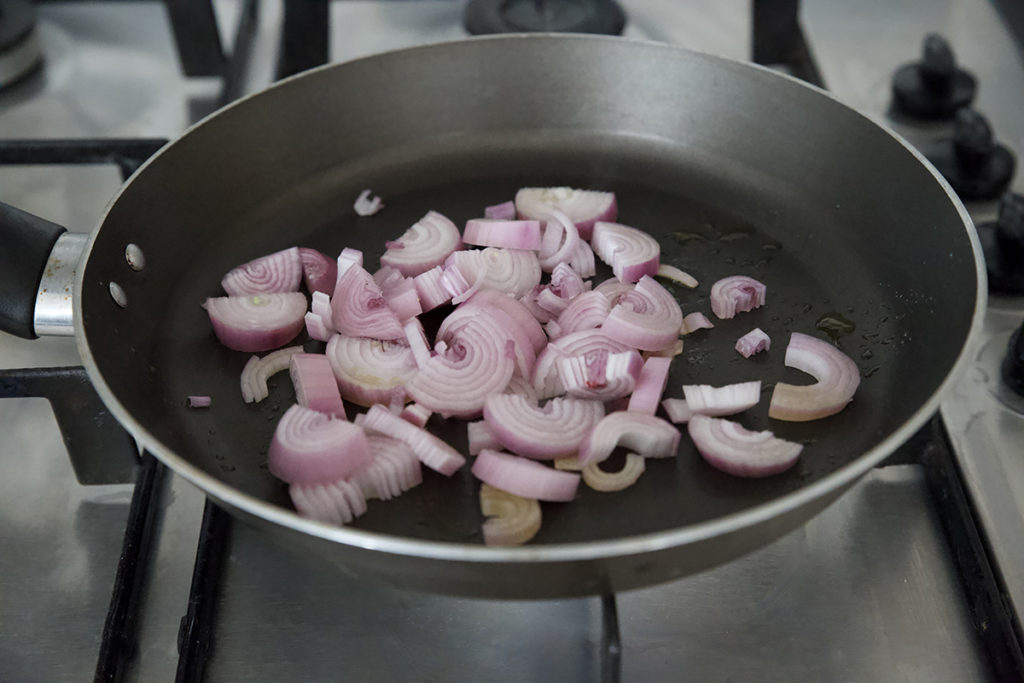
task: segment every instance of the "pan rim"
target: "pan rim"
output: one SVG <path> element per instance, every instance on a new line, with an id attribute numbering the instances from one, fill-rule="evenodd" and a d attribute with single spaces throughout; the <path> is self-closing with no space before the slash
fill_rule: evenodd
<path id="1" fill-rule="evenodd" d="M 212 498 L 252 516 L 324 540 L 367 550 L 431 560 L 479 563 L 549 563 L 595 561 L 642 554 L 690 545 L 750 528 L 804 506 L 849 486 L 911 437 L 937 411 L 942 400 L 967 365 L 981 332 L 987 297 L 987 283 L 980 243 L 970 215 L 949 184 L 926 158 L 905 139 L 874 116 L 857 111 L 826 90 L 763 66 L 713 55 L 666 43 L 617 37 L 564 34 L 509 34 L 475 37 L 412 47 L 371 55 L 341 63 L 327 64 L 289 77 L 238 100 L 196 122 L 140 166 L 107 204 L 86 246 L 75 282 L 74 317 L 76 344 L 83 363 L 98 394 L 123 427 L 164 464 Z M 974 258 L 977 283 L 975 305 L 967 337 L 956 359 L 940 386 L 900 427 L 860 457 L 814 483 L 760 505 L 714 519 L 681 527 L 614 539 L 505 548 L 417 539 L 346 527 L 338 527 L 303 518 L 295 512 L 240 491 L 191 464 L 149 432 L 118 399 L 103 377 L 89 345 L 81 306 L 85 271 L 94 245 L 112 208 L 135 179 L 177 142 L 208 121 L 271 90 L 286 87 L 292 81 L 341 66 L 408 52 L 428 52 L 470 42 L 507 42 L 524 40 L 569 42 L 575 41 L 629 43 L 688 55 L 688 59 L 702 59 L 736 68 L 751 69 L 818 93 L 882 130 L 918 160 L 939 184 L 957 212 L 968 235 Z"/>

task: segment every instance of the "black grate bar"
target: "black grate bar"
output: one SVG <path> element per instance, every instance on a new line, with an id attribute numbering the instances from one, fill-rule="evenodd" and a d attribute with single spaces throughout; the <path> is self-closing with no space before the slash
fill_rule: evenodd
<path id="1" fill-rule="evenodd" d="M 135 655 L 137 645 L 136 636 L 138 608 L 149 561 L 153 537 L 152 530 L 156 509 L 154 491 L 158 489 L 165 468 L 150 454 L 145 452 L 132 497 L 121 555 L 118 563 L 111 600 L 104 628 L 94 681 L 123 681 L 125 664 Z"/>
<path id="2" fill-rule="evenodd" d="M 182 618 L 178 635 L 178 648 L 179 658 L 175 682 L 180 683 L 195 683 L 203 680 L 203 674 L 212 646 L 216 599 L 224 553 L 229 540 L 230 520 L 226 513 L 208 499 L 205 505 L 186 615 Z"/>
<path id="3" fill-rule="evenodd" d="M 212 3 L 210 0 L 165 0 L 164 3 L 169 19 L 183 73 L 189 77 L 199 77 L 220 76 L 224 71 L 226 61 L 224 56 Z"/>
<path id="4" fill-rule="evenodd" d="M 236 31 L 232 55 L 224 70 L 224 78 L 221 91 L 216 106 L 221 107 L 239 98 L 245 92 L 245 80 L 248 74 L 248 68 L 254 39 L 259 19 L 259 3 L 254 0 L 244 0 Z"/>
<path id="5" fill-rule="evenodd" d="M 285 2 L 283 23 L 276 75 L 279 79 L 328 63 L 329 5 L 328 0 L 304 0 L 300 2 Z"/>
<path id="6" fill-rule="evenodd" d="M 614 593 L 608 593 L 601 596 L 602 614 L 601 659 L 601 683 L 619 683 L 621 679 L 621 666 L 622 650 L 616 600 Z"/>
<path id="7" fill-rule="evenodd" d="M 153 138 L 129 138 L 125 139 L 32 139 L 0 141 L 0 164 L 116 164 L 125 180 L 147 159 L 167 143 L 167 139 Z"/>
<path id="8" fill-rule="evenodd" d="M 799 21 L 799 0 L 754 0 L 752 4 L 752 60 L 756 63 L 771 66 L 781 65 L 787 67 L 794 76 L 819 87 L 825 87 L 821 73 L 807 44 L 806 37 Z"/>

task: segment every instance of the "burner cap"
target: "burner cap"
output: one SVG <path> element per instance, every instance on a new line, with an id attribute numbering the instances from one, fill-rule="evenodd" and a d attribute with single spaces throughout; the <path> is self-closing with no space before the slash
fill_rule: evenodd
<path id="1" fill-rule="evenodd" d="M 471 34 L 485 34 L 517 32 L 544 32 L 587 33 L 613 35 L 621 34 L 625 24 L 625 13 L 615 0 L 469 0 L 464 11 L 464 25 Z"/>
<path id="2" fill-rule="evenodd" d="M 0 0 L 0 89 L 8 87 L 32 72 L 41 62 L 41 53 L 35 32 L 36 12 L 35 7 L 26 0 Z"/>
<path id="3" fill-rule="evenodd" d="M 973 109 L 961 108 L 954 116 L 953 137 L 936 142 L 926 152 L 927 157 L 949 182 L 960 198 L 966 201 L 998 198 L 1008 187 L 1015 168 L 1015 158 L 1008 148 L 996 142 L 987 119 Z"/>

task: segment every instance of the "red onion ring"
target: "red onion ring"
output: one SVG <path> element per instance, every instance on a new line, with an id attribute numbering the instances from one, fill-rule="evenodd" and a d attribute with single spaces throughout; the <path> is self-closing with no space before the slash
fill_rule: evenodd
<path id="1" fill-rule="evenodd" d="M 635 412 L 614 412 L 605 416 L 580 445 L 578 460 L 585 465 L 602 461 L 608 458 L 617 447 L 624 447 L 645 457 L 671 457 L 676 454 L 681 435 L 679 430 L 664 420 L 653 416 Z"/>
<path id="2" fill-rule="evenodd" d="M 712 286 L 710 300 L 712 311 L 716 316 L 722 319 L 731 319 L 739 312 L 747 312 L 764 305 L 766 298 L 766 285 L 748 276 L 736 275 L 717 280 Z"/>
<path id="3" fill-rule="evenodd" d="M 388 305 L 380 289 L 366 270 L 359 266 L 353 264 L 341 274 L 331 300 L 332 308 L 332 319 L 335 327 L 340 333 L 349 336 L 371 337 L 376 339 L 389 340 L 402 339 L 404 335 L 398 316 Z"/>
<path id="4" fill-rule="evenodd" d="M 595 221 L 614 221 L 617 216 L 617 206 L 615 193 L 558 187 L 552 188 L 523 188 L 518 191 L 514 201 L 517 213 L 522 218 L 550 221 L 555 210 L 563 212 L 576 226 L 582 239 L 590 239 Z"/>
<path id="5" fill-rule="evenodd" d="M 653 276 L 658 273 L 660 262 L 660 246 L 656 240 L 648 234 L 635 228 L 616 223 L 596 222 L 594 225 L 591 245 L 595 253 L 608 265 L 619 280 L 628 283 L 634 283 L 644 276 Z"/>
<path id="6" fill-rule="evenodd" d="M 609 337 L 600 328 L 573 333 L 551 341 L 537 357 L 532 374 L 532 382 L 539 398 L 548 398 L 565 393 L 565 389 L 560 379 L 557 364 L 560 359 L 583 355 L 598 350 L 604 350 L 610 353 L 617 353 L 630 350 L 630 347 Z"/>
<path id="7" fill-rule="evenodd" d="M 293 247 L 252 260 L 233 269 L 224 276 L 221 282 L 223 289 L 231 296 L 243 296 L 253 294 L 263 294 L 297 292 L 303 277 L 303 268 L 299 248 Z"/>
<path id="8" fill-rule="evenodd" d="M 485 422 L 491 434 L 503 447 L 519 455 L 535 459 L 551 460 L 575 453 L 580 443 L 604 415 L 604 408 L 601 402 L 569 398 L 554 398 L 542 407 L 520 395 L 510 394 L 498 394 L 487 397 L 483 412 Z"/>
<path id="9" fill-rule="evenodd" d="M 496 451 L 485 449 L 477 456 L 471 471 L 478 479 L 499 489 L 529 499 L 557 502 L 566 502 L 574 499 L 581 475 L 555 470 L 535 461 Z"/>
<path id="10" fill-rule="evenodd" d="M 817 381 L 813 385 L 799 386 L 780 382 L 775 385 L 769 408 L 769 418 L 790 421 L 808 421 L 832 415 L 841 411 L 852 399 L 860 382 L 860 375 L 856 364 L 838 348 L 824 341 L 795 331 L 791 336 L 785 355 L 785 364 L 812 375 Z"/>
<path id="11" fill-rule="evenodd" d="M 716 469 L 736 476 L 756 478 L 770 476 L 791 468 L 797 461 L 802 450 L 802 445 L 777 438 L 769 431 L 753 432 L 730 420 L 701 415 L 693 415 L 688 424 L 688 432 L 702 457 Z"/>
<path id="12" fill-rule="evenodd" d="M 284 413 L 275 430 L 268 452 L 268 468 L 273 475 L 286 482 L 293 484 L 311 484 L 328 483 L 353 476 L 366 467 L 372 460 L 365 434 L 362 429 L 348 421 L 336 419 L 328 415 L 294 404 Z"/>
<path id="13" fill-rule="evenodd" d="M 645 275 L 636 284 L 633 292 L 624 294 L 618 303 L 612 309 L 601 328 L 609 337 L 635 348 L 650 351 L 658 351 L 674 343 L 676 339 L 682 323 L 682 313 L 674 297 L 663 287 L 650 277 Z"/>
<path id="14" fill-rule="evenodd" d="M 543 240 L 538 254 L 540 266 L 546 272 L 551 272 L 560 263 L 570 261 L 581 241 L 578 230 L 572 221 L 561 211 L 555 210 L 544 231 Z"/>
<path id="15" fill-rule="evenodd" d="M 408 347 L 396 343 L 365 338 L 336 335 L 328 341 L 326 352 L 343 398 L 359 405 L 368 406 L 378 403 L 388 404 L 391 400 L 394 389 L 404 387 L 417 370 L 412 352 Z"/>
<path id="16" fill-rule="evenodd" d="M 563 262 L 556 264 L 551 273 L 550 280 L 550 289 L 561 298 L 571 302 L 577 296 L 591 289 L 590 284 L 584 281 L 580 275 L 568 264 Z"/>
<path id="17" fill-rule="evenodd" d="M 305 296 L 297 292 L 228 297 L 210 297 L 202 304 L 209 316 L 215 335 L 224 346 L 238 351 L 249 352 L 263 351 L 281 347 L 296 337 L 303 328 L 307 304 Z"/>
<path id="18" fill-rule="evenodd" d="M 592 291 L 580 294 L 573 299 L 555 321 L 548 322 L 546 329 L 550 339 L 556 339 L 579 331 L 601 327 L 605 321 L 611 309 L 608 299 L 601 292 Z"/>
<path id="19" fill-rule="evenodd" d="M 517 298 L 528 292 L 539 283 L 542 275 L 541 268 L 534 251 L 488 247 L 482 250 L 457 251 L 450 255 L 445 267 L 455 266 L 467 283 L 476 283 L 478 289 L 492 289 Z"/>
<path id="20" fill-rule="evenodd" d="M 416 276 L 413 279 L 423 312 L 430 311 L 451 301 L 452 294 L 445 289 L 442 282 L 444 270 L 441 266 L 437 266 Z"/>
<path id="21" fill-rule="evenodd" d="M 412 277 L 444 263 L 446 258 L 453 252 L 461 248 L 462 243 L 459 229 L 448 218 L 434 211 L 430 211 L 396 240 L 403 246 L 399 248 L 389 247 L 380 259 L 381 265 L 387 265 L 396 268 L 406 277 Z"/>

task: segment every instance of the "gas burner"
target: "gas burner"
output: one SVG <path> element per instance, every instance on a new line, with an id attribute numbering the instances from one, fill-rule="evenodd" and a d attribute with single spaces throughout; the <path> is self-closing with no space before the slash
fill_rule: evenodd
<path id="1" fill-rule="evenodd" d="M 470 0 L 465 8 L 463 18 L 466 29 L 472 34 L 485 34 L 519 32 L 554 32 L 620 35 L 625 25 L 625 13 L 615 0 Z"/>
<path id="2" fill-rule="evenodd" d="M 42 62 L 42 55 L 39 43 L 35 33 L 36 11 L 33 5 L 25 0 L 0 0 L 0 90 L 5 89 L 18 82 L 34 71 Z"/>
<path id="3" fill-rule="evenodd" d="M 1008 194 L 1001 199 L 997 221 L 978 225 L 978 232 L 984 251 L 990 289 L 997 292 L 1020 295 L 1024 293 L 1024 195 Z M 1021 363 L 1021 381 L 1024 388 L 1024 361 Z"/>
<path id="4" fill-rule="evenodd" d="M 946 120 L 952 118 L 957 110 L 970 104 L 975 96 L 976 81 L 973 75 L 957 66 L 953 52 L 948 42 L 940 35 L 930 34 L 924 39 L 921 61 L 901 66 L 894 75 L 892 84 L 893 102 L 898 110 L 914 118 Z"/>
<path id="5" fill-rule="evenodd" d="M 996 199 L 1006 191 L 1014 172 L 1015 158 L 1008 148 L 996 142 L 987 119 L 973 109 L 963 108 L 955 113 L 952 137 L 940 141 L 927 151 L 926 155 L 964 201 Z"/>

